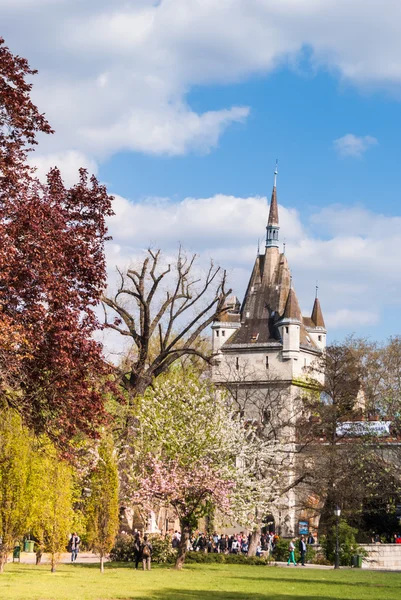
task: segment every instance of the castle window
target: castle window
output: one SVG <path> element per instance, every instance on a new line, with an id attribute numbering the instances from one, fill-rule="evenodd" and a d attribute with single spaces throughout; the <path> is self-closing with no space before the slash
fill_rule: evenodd
<path id="1" fill-rule="evenodd" d="M 216 337 L 219 337 L 219 330 L 216 330 Z"/>
<path id="2" fill-rule="evenodd" d="M 266 369 L 269 369 L 269 357 L 267 356 L 266 355 L 265 362 Z"/>
<path id="3" fill-rule="evenodd" d="M 239 357 L 236 357 L 236 364 L 235 364 L 237 371 L 239 368 Z"/>
<path id="4" fill-rule="evenodd" d="M 320 335 L 318 335 L 318 341 L 321 342 L 322 340 L 322 336 Z"/>
<path id="5" fill-rule="evenodd" d="M 287 325 L 285 328 L 285 331 L 288 335 L 289 331 L 289 327 Z"/>
<path id="6" fill-rule="evenodd" d="M 225 330 L 222 330 L 221 333 L 222 337 L 225 337 Z"/>

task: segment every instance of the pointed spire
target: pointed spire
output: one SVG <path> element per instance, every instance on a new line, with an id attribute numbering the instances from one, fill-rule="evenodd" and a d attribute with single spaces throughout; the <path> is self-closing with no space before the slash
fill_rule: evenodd
<path id="1" fill-rule="evenodd" d="M 268 221 L 267 225 L 266 246 L 268 248 L 273 247 L 278 248 L 279 246 L 278 236 L 279 232 L 279 223 L 278 212 L 277 195 L 276 190 L 278 169 L 276 160 L 276 165 L 274 173 L 274 182 L 271 199 L 270 206 Z"/>
<path id="2" fill-rule="evenodd" d="M 274 183 L 272 192 L 268 222 L 268 225 L 274 225 L 278 226 L 279 224 L 278 212 L 277 197 L 276 189 L 277 185 L 278 163 L 276 159 L 276 164 L 274 174 Z"/>
<path id="3" fill-rule="evenodd" d="M 318 327 L 325 328 L 325 324 L 319 299 L 318 300 L 317 292 L 318 288 L 316 285 L 316 297 L 315 299 L 313 308 L 311 318 L 317 328 Z"/>
<path id="4" fill-rule="evenodd" d="M 302 323 L 302 316 L 300 308 L 296 294 L 294 290 L 291 286 L 288 296 L 284 312 L 282 319 L 289 319 L 298 321 Z"/>

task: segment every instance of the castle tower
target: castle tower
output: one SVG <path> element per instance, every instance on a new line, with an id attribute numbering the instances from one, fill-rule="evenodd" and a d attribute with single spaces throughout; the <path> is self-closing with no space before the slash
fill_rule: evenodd
<path id="1" fill-rule="evenodd" d="M 294 438 L 293 424 L 299 413 L 300 399 L 304 393 L 308 371 L 314 360 L 322 354 L 326 345 L 326 330 L 320 302 L 316 294 L 311 316 L 303 317 L 294 287 L 287 258 L 279 247 L 279 214 L 277 198 L 277 167 L 276 163 L 273 186 L 266 229 L 266 244 L 263 252 L 258 252 L 241 307 L 236 300 L 228 312 L 213 324 L 213 348 L 216 358 L 212 371 L 213 380 L 234 391 L 237 400 L 247 406 L 243 412 L 251 420 L 260 419 L 261 410 L 254 410 L 259 399 L 278 397 L 278 404 L 271 411 L 271 423 L 276 431 L 281 431 L 284 445 Z M 275 515 L 276 524 L 280 523 L 280 534 L 292 536 L 296 534 L 296 494 L 291 490 L 280 502 Z M 294 465 L 289 462 L 286 474 L 289 484 L 294 476 Z"/>

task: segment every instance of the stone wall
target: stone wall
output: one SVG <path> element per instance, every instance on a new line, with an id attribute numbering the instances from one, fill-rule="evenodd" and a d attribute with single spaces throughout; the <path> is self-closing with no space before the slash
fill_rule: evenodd
<path id="1" fill-rule="evenodd" d="M 362 568 L 378 568 L 392 570 L 401 570 L 401 544 L 369 544 L 360 546 L 368 552 L 368 556 L 363 560 Z"/>

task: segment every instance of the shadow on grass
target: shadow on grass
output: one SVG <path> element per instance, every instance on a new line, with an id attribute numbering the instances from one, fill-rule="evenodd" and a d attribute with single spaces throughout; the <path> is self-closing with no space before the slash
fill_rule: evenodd
<path id="1" fill-rule="evenodd" d="M 105 570 L 120 569 L 130 570 L 135 571 L 134 563 L 130 562 L 108 562 L 104 564 Z M 71 566 L 75 569 L 85 569 L 100 570 L 100 563 L 73 563 L 75 564 L 68 563 L 69 566 Z M 152 569 L 172 569 L 174 565 L 170 564 L 160 564 L 152 562 Z M 142 566 L 140 566 L 138 570 L 142 570 Z"/>
<path id="2" fill-rule="evenodd" d="M 325 577 L 321 579 L 309 578 L 310 577 L 300 578 L 291 577 L 290 573 L 284 577 L 271 577 L 267 572 L 263 577 L 246 577 L 246 581 L 257 581 L 276 582 L 278 581 L 298 584 L 309 585 L 345 586 L 356 587 L 362 586 L 366 588 L 383 588 L 396 589 L 401 588 L 401 575 L 398 584 L 394 584 L 393 579 L 390 584 L 376 583 L 364 580 L 350 581 L 346 579 L 338 580 Z M 244 578 L 238 575 L 232 575 L 231 579 L 239 579 L 243 580 Z"/>
<path id="3" fill-rule="evenodd" d="M 274 592 L 259 593 L 236 591 L 229 592 L 225 591 L 201 590 L 185 590 L 166 588 L 159 592 L 150 594 L 145 596 L 134 596 L 130 599 L 124 598 L 124 600 L 297 600 L 306 598 L 303 593 L 287 594 L 278 594 Z M 336 600 L 337 596 L 334 594 L 330 596 L 317 595 L 308 595 L 306 600 Z M 362 597 L 352 600 L 366 600 Z"/>

